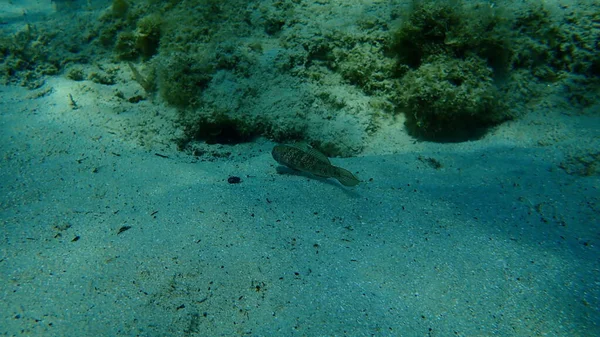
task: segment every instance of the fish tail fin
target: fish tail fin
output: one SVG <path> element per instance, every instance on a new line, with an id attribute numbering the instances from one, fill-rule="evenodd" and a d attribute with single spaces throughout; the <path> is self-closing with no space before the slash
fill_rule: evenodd
<path id="1" fill-rule="evenodd" d="M 339 167 L 335 167 L 335 176 L 332 176 L 336 179 L 343 185 L 346 186 L 354 186 L 356 185 L 361 181 L 349 171 L 345 169 Z"/>

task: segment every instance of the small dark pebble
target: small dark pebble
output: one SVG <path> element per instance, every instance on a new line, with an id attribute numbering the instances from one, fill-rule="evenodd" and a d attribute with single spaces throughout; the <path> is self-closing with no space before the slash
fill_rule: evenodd
<path id="1" fill-rule="evenodd" d="M 236 176 L 230 176 L 227 181 L 228 181 L 229 184 L 236 184 L 241 183 L 241 178 Z"/>

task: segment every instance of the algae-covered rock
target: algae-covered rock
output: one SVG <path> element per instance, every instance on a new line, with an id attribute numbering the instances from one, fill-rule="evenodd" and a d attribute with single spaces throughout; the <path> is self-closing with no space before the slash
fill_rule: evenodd
<path id="1" fill-rule="evenodd" d="M 433 140 L 458 141 L 482 135 L 486 127 L 508 119 L 511 113 L 509 109 L 499 109 L 503 82 L 512 69 L 511 58 L 514 53 L 511 44 L 514 35 L 510 30 L 510 21 L 503 15 L 503 11 L 478 2 L 426 0 L 415 2 L 405 21 L 394 34 L 391 49 L 397 53 L 397 73 L 400 77 L 397 99 L 398 106 L 406 113 L 408 131 L 414 135 Z"/>
<path id="2" fill-rule="evenodd" d="M 533 4 L 522 10 L 515 20 L 513 30 L 520 33 L 514 37 L 514 52 L 513 63 L 515 67 L 527 67 L 536 71 L 535 76 L 543 80 L 556 81 L 568 73 L 585 75 L 591 77 L 600 77 L 600 55 L 598 51 L 600 47 L 600 4 L 596 2 L 579 1 L 576 6 L 563 6 L 559 9 L 551 10 L 549 6 L 542 3 Z M 538 68 L 545 68 L 539 72 Z"/>
<path id="3" fill-rule="evenodd" d="M 393 59 L 384 56 L 383 49 L 379 46 L 369 43 L 361 43 L 349 50 L 339 48 L 334 50 L 337 60 L 336 70 L 340 72 L 344 78 L 352 84 L 359 86 L 367 93 L 372 94 L 379 92 L 387 92 L 393 86 L 392 82 L 395 66 Z"/>
<path id="4" fill-rule="evenodd" d="M 129 31 L 119 32 L 115 43 L 114 52 L 118 59 L 123 60 L 136 60 L 139 56 L 139 51 L 136 47 L 137 38 L 134 32 Z"/>
<path id="5" fill-rule="evenodd" d="M 170 54 L 172 55 L 160 57 L 156 59 L 157 86 L 162 97 L 169 103 L 179 107 L 193 107 L 198 105 L 202 99 L 201 94 L 211 80 L 214 73 L 214 66 L 210 61 L 210 56 L 206 53 L 189 54 L 177 53 Z"/>
<path id="6" fill-rule="evenodd" d="M 423 1 L 414 1 L 412 9 L 401 26 L 394 33 L 391 49 L 397 52 L 399 61 L 414 69 L 431 56 L 444 55 L 456 58 L 463 58 L 474 55 L 486 61 L 494 71 L 506 71 L 509 65 L 510 59 L 512 53 L 510 43 L 512 39 L 511 24 L 503 9 L 477 2 L 455 1 L 442 0 L 442 1 L 427 0 Z"/>
<path id="7" fill-rule="evenodd" d="M 85 75 L 84 70 L 79 66 L 75 66 L 77 67 L 72 67 L 67 70 L 65 76 L 66 74 L 66 77 L 74 81 L 81 81 L 85 80 Z"/>
<path id="8" fill-rule="evenodd" d="M 68 17 L 78 19 L 64 25 L 56 24 L 68 18 L 63 13 L 47 22 L 29 26 L 18 33 L 0 34 L 0 68 L 3 82 L 40 86 L 44 75 L 66 71 L 64 75 L 75 80 L 86 78 L 105 84 L 113 83 L 109 75 L 71 70 L 71 65 L 123 61 L 123 69 L 128 63 L 136 81 L 149 93 L 158 92 L 153 104 L 163 100 L 181 111 L 180 127 L 187 130 L 188 140 L 250 139 L 248 135 L 263 136 L 276 141 L 305 141 L 330 155 L 348 156 L 360 152 L 378 131 L 403 133 L 403 129 L 381 124 L 397 120 L 393 114 L 406 113 L 411 134 L 437 140 L 461 140 L 509 117 L 547 87 L 560 87 L 569 96 L 567 102 L 591 107 L 597 99 L 597 79 L 600 72 L 599 39 L 599 5 L 591 0 L 574 0 L 573 5 L 540 2 L 464 0 L 316 1 L 300 0 L 270 1 L 168 0 L 112 0 L 104 3 L 102 12 L 82 11 Z"/>
<path id="9" fill-rule="evenodd" d="M 406 110 L 408 130 L 415 135 L 437 140 L 460 140 L 475 136 L 485 127 L 509 118 L 504 109 L 499 108 L 498 92 L 492 80 L 492 71 L 483 60 L 475 57 L 470 57 L 464 60 L 457 59 L 446 56 L 441 56 L 428 59 L 418 69 L 409 71 L 401 80 L 399 100 Z"/>
<path id="10" fill-rule="evenodd" d="M 157 53 L 160 40 L 162 19 L 156 14 L 150 14 L 136 21 L 136 26 L 135 30 L 126 29 L 118 33 L 114 48 L 114 52 L 118 59 L 130 61 L 135 60 L 140 57 L 147 60 Z"/>
<path id="11" fill-rule="evenodd" d="M 137 23 L 137 27 L 135 31 L 136 39 L 135 47 L 144 58 L 148 59 L 157 53 L 160 43 L 162 19 L 158 14 L 151 14 L 141 18 Z"/>
<path id="12" fill-rule="evenodd" d="M 48 75 L 56 75 L 59 71 L 61 64 L 66 58 L 65 55 L 60 55 L 52 51 L 53 43 L 57 36 L 56 32 L 44 30 L 28 24 L 21 30 L 9 36 L 0 36 L 0 81 L 5 84 L 16 84 L 33 89 L 40 87 L 44 82 L 44 77 Z M 65 57 L 62 61 L 59 56 Z M 68 50 L 63 54 L 69 54 Z"/>
<path id="13" fill-rule="evenodd" d="M 115 17 L 124 17 L 126 16 L 130 6 L 127 0 L 113 0 L 112 5 L 112 15 Z"/>

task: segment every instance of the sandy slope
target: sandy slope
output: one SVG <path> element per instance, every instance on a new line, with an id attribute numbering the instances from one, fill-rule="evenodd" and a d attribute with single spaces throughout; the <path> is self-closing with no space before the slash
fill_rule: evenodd
<path id="1" fill-rule="evenodd" d="M 269 152 L 273 144 L 265 141 L 229 147 L 213 146 L 217 153 L 232 152 L 229 158 L 216 159 L 208 155 L 197 158 L 177 152 L 168 141 L 172 116 L 168 109 L 145 102 L 133 106 L 114 101 L 113 88 L 52 78 L 38 92 L 11 87 L 0 88 L 1 218 L 2 237 L 0 263 L 0 333 L 4 336 L 212 336 L 252 335 L 313 336 L 318 335 L 457 336 L 594 336 L 600 334 L 598 175 L 582 177 L 568 174 L 558 167 L 573 150 L 598 148 L 598 116 L 574 116 L 557 109 L 539 109 L 521 120 L 503 125 L 481 141 L 456 144 L 415 143 L 406 137 L 372 146 L 364 156 L 332 161 L 357 173 L 365 182 L 353 189 L 344 188 L 334 181 L 314 179 L 291 173 L 279 174 Z M 242 177 L 242 184 L 227 184 L 230 174 Z M 427 158 L 433 158 L 443 165 L 435 170 Z M 76 99 L 78 109 L 69 105 L 68 93 Z M 151 125 L 143 116 L 154 115 Z M 121 90 L 140 90 L 121 86 Z"/>
<path id="2" fill-rule="evenodd" d="M 599 172 L 582 175 L 600 148 L 598 105 L 576 111 L 558 95 L 546 101 L 533 103 L 525 117 L 499 126 L 481 140 L 455 144 L 418 143 L 404 133 L 401 117 L 382 128 L 360 157 L 331 160 L 357 174 L 364 182 L 350 190 L 333 181 L 317 179 L 279 169 L 269 154 L 273 144 L 265 140 L 233 146 L 212 145 L 203 156 L 195 157 L 177 151 L 172 140 L 180 134 L 173 124 L 176 112 L 156 102 L 128 103 L 114 95 L 117 89 L 130 98 L 143 90 L 128 78 L 113 86 L 51 78 L 36 91 L 0 86 L 0 336 L 494 336 L 600 336 L 600 265 Z M 11 13 L 3 12 L 8 24 L 18 20 L 19 12 L 11 5 Z M 20 2 L 33 15 L 37 1 Z M 228 184 L 228 176 L 241 176 L 241 184 Z M 124 69 L 118 76 L 131 76 Z"/>

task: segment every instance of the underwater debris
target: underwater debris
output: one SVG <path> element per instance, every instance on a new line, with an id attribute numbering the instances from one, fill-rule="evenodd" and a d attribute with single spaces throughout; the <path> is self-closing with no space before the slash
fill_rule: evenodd
<path id="1" fill-rule="evenodd" d="M 124 232 L 132 228 L 133 227 L 129 226 L 125 225 L 125 226 L 120 227 L 118 231 L 117 230 L 117 235 L 119 235 Z"/>
<path id="2" fill-rule="evenodd" d="M 73 97 L 72 94 L 69 93 L 68 96 L 69 100 L 69 104 L 72 110 L 76 110 L 80 107 L 79 106 Z"/>

